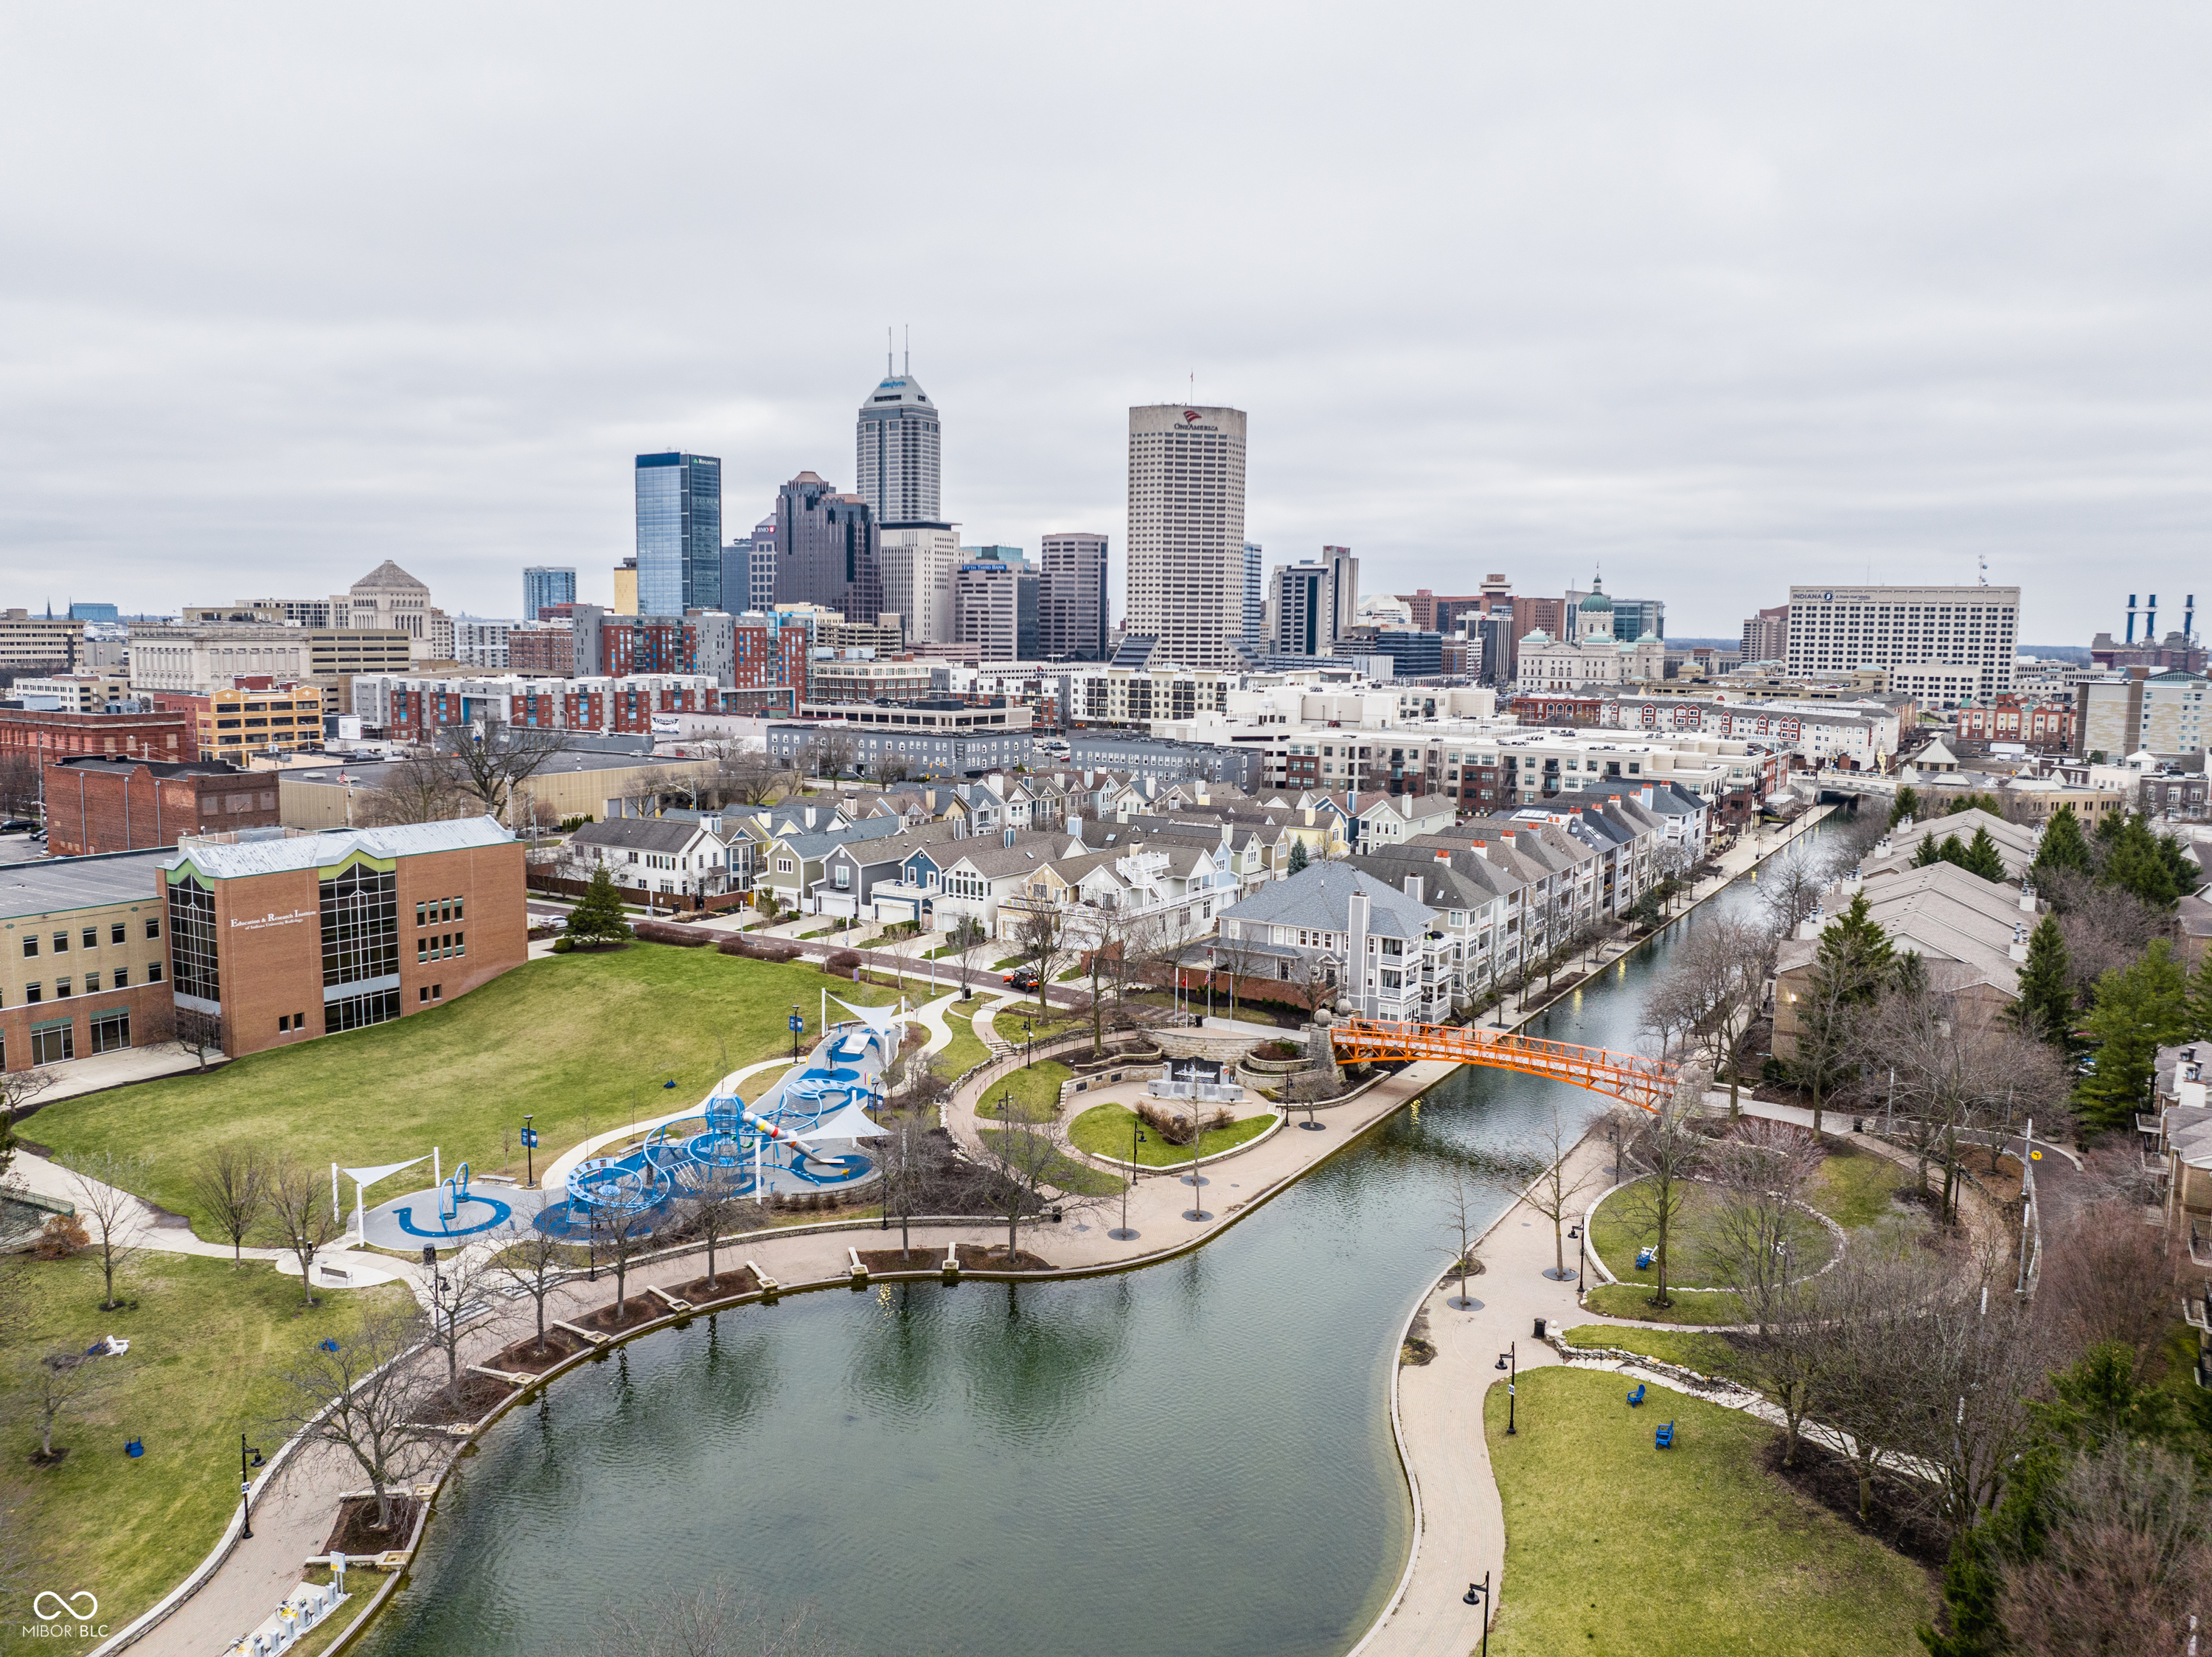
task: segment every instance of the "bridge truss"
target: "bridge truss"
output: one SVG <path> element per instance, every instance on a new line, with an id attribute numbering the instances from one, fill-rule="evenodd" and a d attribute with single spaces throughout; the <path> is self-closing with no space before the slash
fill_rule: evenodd
<path id="1" fill-rule="evenodd" d="M 1632 1054 L 1473 1027 L 1350 1018 L 1331 1026 L 1329 1033 L 1338 1061 L 1431 1060 L 1510 1069 L 1561 1081 L 1654 1112 L 1674 1094 L 1681 1080 L 1680 1066 Z"/>

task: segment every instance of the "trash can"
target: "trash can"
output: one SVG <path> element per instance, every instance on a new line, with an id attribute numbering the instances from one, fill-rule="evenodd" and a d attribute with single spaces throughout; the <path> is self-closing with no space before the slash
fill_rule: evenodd
<path id="1" fill-rule="evenodd" d="M 1534 1327 L 1533 1333 L 1534 1337 L 1540 1340 L 1546 1337 L 1547 1319 L 1540 1317 L 1534 1319 Z"/>

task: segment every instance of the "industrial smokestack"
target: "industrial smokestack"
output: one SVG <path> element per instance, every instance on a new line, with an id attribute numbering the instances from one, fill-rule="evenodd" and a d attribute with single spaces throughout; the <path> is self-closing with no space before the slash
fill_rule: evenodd
<path id="1" fill-rule="evenodd" d="M 2144 614 L 2143 643 L 2147 645 L 2154 645 L 2157 641 L 2155 621 L 2158 600 L 2155 593 L 2149 594 Z"/>
<path id="2" fill-rule="evenodd" d="M 2186 594 L 2183 632 L 2184 643 L 2187 643 L 2193 637 L 2194 594 Z"/>
<path id="3" fill-rule="evenodd" d="M 2134 643 L 2136 618 L 2137 594 L 2130 594 L 2128 600 L 2128 612 L 2126 643 L 2131 646 Z"/>

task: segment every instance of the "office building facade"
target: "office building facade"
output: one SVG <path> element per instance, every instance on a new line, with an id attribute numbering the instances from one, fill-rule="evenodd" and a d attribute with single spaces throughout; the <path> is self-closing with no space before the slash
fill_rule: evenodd
<path id="1" fill-rule="evenodd" d="M 1246 541 L 1243 549 L 1243 609 L 1239 641 L 1249 652 L 1267 649 L 1267 600 L 1263 545 Z"/>
<path id="2" fill-rule="evenodd" d="M 949 643 L 956 639 L 953 593 L 955 574 L 963 560 L 956 527 L 941 522 L 889 525 L 881 529 L 879 560 L 882 575 L 884 610 L 901 615 L 909 643 Z"/>
<path id="3" fill-rule="evenodd" d="M 1790 606 L 1761 608 L 1755 615 L 1744 622 L 1741 636 L 1741 658 L 1742 661 L 1785 661 L 1788 654 Z"/>
<path id="4" fill-rule="evenodd" d="M 1645 600 L 1616 598 L 1613 601 L 1613 635 L 1620 642 L 1632 643 L 1647 636 L 1664 640 L 1664 600 Z"/>
<path id="5" fill-rule="evenodd" d="M 1128 534 L 1124 612 L 1128 632 L 1156 637 L 1164 658 L 1189 667 L 1227 666 L 1243 625 L 1247 416 L 1237 408 L 1156 405 L 1133 407 L 1128 413 Z"/>
<path id="6" fill-rule="evenodd" d="M 528 623 L 546 619 L 545 612 L 559 605 L 573 605 L 576 600 L 576 570 L 573 568 L 529 566 L 523 570 L 524 600 L 521 619 Z"/>
<path id="7" fill-rule="evenodd" d="M 1334 642 L 1334 612 L 1329 570 L 1319 564 L 1304 564 L 1279 567 L 1274 571 L 1273 602 L 1273 632 L 1268 644 L 1273 654 L 1304 656 L 1328 655 Z"/>
<path id="8" fill-rule="evenodd" d="M 884 609 L 878 522 L 872 509 L 860 495 L 840 493 L 817 474 L 806 471 L 781 487 L 779 493 L 775 537 L 775 604 L 812 603 L 857 619 L 871 620 Z"/>
<path id="9" fill-rule="evenodd" d="M 1082 532 L 1048 533 L 1042 539 L 1041 557 L 1043 567 L 1043 617 L 1041 625 L 1041 652 L 1048 660 L 1094 661 L 1105 660 L 1109 620 L 1108 575 L 1108 540 L 1105 535 Z"/>
<path id="10" fill-rule="evenodd" d="M 649 615 L 679 615 L 687 610 L 722 608 L 721 484 L 719 458 L 677 452 L 638 455 L 635 463 L 637 613 Z"/>
<path id="11" fill-rule="evenodd" d="M 963 563 L 956 572 L 953 590 L 956 643 L 972 648 L 977 662 L 1034 661 L 1039 655 L 1038 624 L 1042 580 L 1039 572 L 1024 564 L 988 560 Z"/>
<path id="12" fill-rule="evenodd" d="M 1893 687 L 1945 687 L 1938 699 L 1946 706 L 1965 700 L 1984 700 L 2012 690 L 2021 588 L 2000 586 L 1834 588 L 1793 585 L 1790 588 L 1786 661 L 1790 677 L 1805 678 L 1875 666 L 1890 671 Z M 1961 676 L 1971 676 L 1972 689 L 1962 698 L 1954 692 Z"/>
<path id="13" fill-rule="evenodd" d="M 1358 562 L 1347 547 L 1324 545 L 1320 561 L 1329 571 L 1331 579 L 1332 637 L 1341 637 L 1350 631 L 1358 621 L 1359 598 Z"/>
<path id="14" fill-rule="evenodd" d="M 869 504 L 879 526 L 934 523 L 941 521 L 940 455 L 941 432 L 939 411 L 910 374 L 891 374 L 888 373 L 860 409 L 856 426 L 856 493 Z"/>
<path id="15" fill-rule="evenodd" d="M 17 1071 L 167 1040 L 173 1031 L 165 906 L 156 886 L 162 852 L 56 858 L 11 865 L 10 878 L 0 892 L 0 1070 Z"/>

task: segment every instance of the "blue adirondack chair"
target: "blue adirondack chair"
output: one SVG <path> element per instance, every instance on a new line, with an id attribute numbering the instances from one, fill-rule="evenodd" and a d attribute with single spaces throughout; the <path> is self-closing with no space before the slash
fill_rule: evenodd
<path id="1" fill-rule="evenodd" d="M 1638 1251 L 1635 1262 L 1636 1270 L 1645 1270 L 1650 1268 L 1656 1258 L 1656 1250 L 1650 1246 L 1644 1246 Z"/>
<path id="2" fill-rule="evenodd" d="M 1674 1422 L 1671 1420 L 1656 1430 L 1655 1443 L 1656 1448 L 1664 1449 L 1671 1447 L 1674 1429 Z"/>
<path id="3" fill-rule="evenodd" d="M 1644 1383 L 1640 1383 L 1626 1395 L 1627 1404 L 1631 1407 L 1638 1407 L 1644 1400 L 1646 1389 Z"/>

